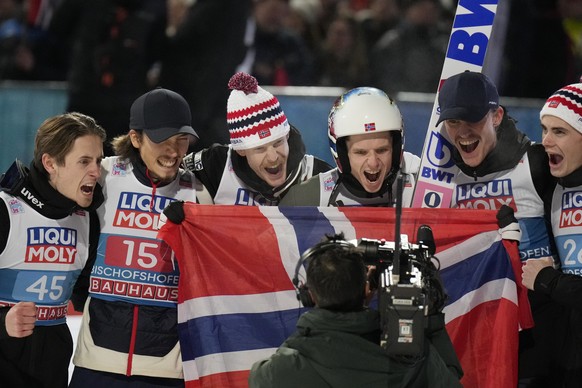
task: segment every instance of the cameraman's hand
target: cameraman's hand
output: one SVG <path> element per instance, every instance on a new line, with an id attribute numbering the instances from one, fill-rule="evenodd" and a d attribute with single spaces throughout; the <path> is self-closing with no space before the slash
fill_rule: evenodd
<path id="1" fill-rule="evenodd" d="M 367 274 L 367 278 L 365 290 L 365 303 L 366 307 L 369 304 L 373 297 L 378 285 L 378 274 L 375 266 L 368 266 Z"/>
<path id="2" fill-rule="evenodd" d="M 6 315 L 5 320 L 6 331 L 10 337 L 21 338 L 30 336 L 33 332 L 36 320 L 36 306 L 34 302 L 19 302 L 10 308 Z"/>

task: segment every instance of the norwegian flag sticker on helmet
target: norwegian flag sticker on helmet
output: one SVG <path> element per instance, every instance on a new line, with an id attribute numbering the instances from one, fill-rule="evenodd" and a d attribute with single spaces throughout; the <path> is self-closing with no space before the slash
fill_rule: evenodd
<path id="1" fill-rule="evenodd" d="M 377 130 L 376 129 L 375 123 L 367 123 L 365 124 L 364 125 L 365 128 L 364 128 L 366 132 L 373 131 Z"/>

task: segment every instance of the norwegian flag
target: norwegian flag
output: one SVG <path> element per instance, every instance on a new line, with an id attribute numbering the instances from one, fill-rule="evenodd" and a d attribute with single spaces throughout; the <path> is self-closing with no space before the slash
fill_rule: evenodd
<path id="1" fill-rule="evenodd" d="M 181 271 L 179 290 L 178 321 L 186 387 L 246 387 L 250 367 L 255 361 L 269 357 L 286 338 L 294 332 L 297 319 L 304 310 L 297 300 L 291 280 L 301 253 L 321 240 L 324 235 L 343 232 L 348 240 L 364 238 L 394 240 L 395 209 L 351 207 L 338 208 L 296 207 L 291 208 L 201 205 L 187 202 L 184 206 L 185 219 L 179 226 L 167 221 L 158 234 L 174 249 Z M 444 310 L 447 328 L 466 375 L 461 381 L 465 387 L 515 387 L 517 383 L 517 358 L 518 328 L 531 326 L 531 316 L 526 298 L 519 298 L 521 287 L 515 280 L 513 264 L 520 262 L 516 242 L 502 239 L 494 211 L 449 209 L 402 209 L 401 233 L 414 237 L 419 226 L 425 224 L 432 227 L 441 267 L 441 273 L 449 299 Z"/>
<path id="2" fill-rule="evenodd" d="M 266 128 L 258 131 L 259 138 L 262 139 L 267 137 L 271 135 L 270 129 Z"/>
<path id="3" fill-rule="evenodd" d="M 375 131 L 376 129 L 375 123 L 366 123 L 365 125 L 364 123 L 365 129 L 366 132 L 372 131 Z"/>

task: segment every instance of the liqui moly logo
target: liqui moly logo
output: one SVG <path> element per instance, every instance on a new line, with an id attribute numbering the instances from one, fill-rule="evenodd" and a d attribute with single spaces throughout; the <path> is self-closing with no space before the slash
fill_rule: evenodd
<path id="1" fill-rule="evenodd" d="M 574 227 L 582 225 L 582 191 L 573 191 L 571 192 L 567 192 L 562 195 L 562 202 L 560 218 L 560 228 L 570 227 Z"/>
<path id="2" fill-rule="evenodd" d="M 465 209 L 476 209 L 499 210 L 502 205 L 507 205 L 517 212 L 516 204 L 513 195 L 511 183 L 511 179 L 504 179 L 500 180 L 495 180 L 487 182 L 474 183 L 458 185 L 456 188 L 456 195 L 458 207 Z"/>
<path id="3" fill-rule="evenodd" d="M 126 192 L 122 192 L 120 195 L 116 212 L 113 224 L 114 226 L 146 230 L 157 230 L 159 217 L 162 212 L 174 199 L 167 197 L 159 196 L 155 196 L 152 203 L 152 196 L 148 194 Z"/>
<path id="4" fill-rule="evenodd" d="M 242 188 L 238 188 L 235 200 L 235 205 L 251 206 L 276 206 L 278 202 L 267 199 L 261 193 L 249 190 Z"/>
<path id="5" fill-rule="evenodd" d="M 56 227 L 36 227 L 27 229 L 27 244 L 25 262 L 34 263 L 74 264 L 77 253 L 77 231 L 73 229 Z"/>

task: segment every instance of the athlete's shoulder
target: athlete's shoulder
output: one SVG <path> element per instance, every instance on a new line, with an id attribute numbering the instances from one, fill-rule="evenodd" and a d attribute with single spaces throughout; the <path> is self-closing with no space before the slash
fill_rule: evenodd
<path id="1" fill-rule="evenodd" d="M 320 176 L 328 173 L 322 173 L 315 175 L 303 182 L 293 185 L 285 195 L 284 195 L 279 203 L 279 206 L 318 206 L 320 197 Z"/>
<path id="2" fill-rule="evenodd" d="M 329 171 L 333 169 L 333 167 L 325 161 L 315 156 L 312 156 L 314 161 L 313 168 L 313 175 Z"/>
<path id="3" fill-rule="evenodd" d="M 211 170 L 213 171 L 222 170 L 228 158 L 230 146 L 226 145 L 214 144 L 209 147 L 189 154 L 184 157 L 183 162 L 186 169 L 197 174 L 201 172 Z"/>
<path id="4" fill-rule="evenodd" d="M 532 173 L 532 176 L 535 176 L 547 178 L 551 176 L 549 165 L 549 159 L 547 154 L 542 144 L 536 143 L 532 143 L 529 147 L 526 153 L 529 161 L 530 169 Z"/>
<path id="5" fill-rule="evenodd" d="M 181 187 L 191 188 L 195 188 L 196 178 L 193 172 L 180 168 L 177 176 L 176 179 Z"/>
<path id="6" fill-rule="evenodd" d="M 116 156 L 110 156 L 103 159 L 101 163 L 101 167 L 103 175 L 111 174 L 122 175 L 121 173 L 125 173 L 131 171 L 131 162 L 127 159 Z"/>

